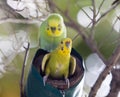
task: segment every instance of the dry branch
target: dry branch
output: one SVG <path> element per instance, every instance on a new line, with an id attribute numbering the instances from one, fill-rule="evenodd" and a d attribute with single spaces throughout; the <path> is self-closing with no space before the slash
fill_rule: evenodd
<path id="1" fill-rule="evenodd" d="M 120 56 L 120 46 L 116 47 L 115 53 L 114 51 L 112 56 L 111 54 L 111 58 L 108 60 L 105 59 L 99 50 L 97 45 L 93 39 L 89 38 L 87 34 L 82 30 L 81 29 L 80 25 L 77 23 L 70 17 L 69 12 L 66 14 L 67 13 L 63 11 L 51 0 L 49 0 L 50 7 L 51 6 L 52 6 L 51 10 L 54 9 L 53 12 L 57 11 L 55 9 L 65 16 L 68 20 L 68 22 L 66 22 L 66 25 L 69 26 L 78 32 L 83 39 L 92 51 L 98 54 L 98 55 L 106 65 L 106 67 L 102 73 L 101 73 L 94 86 L 93 86 L 89 95 L 89 97 L 95 97 L 95 96 L 103 81 L 107 75 L 112 69 L 115 64 L 117 63 Z M 94 31 L 95 26 L 94 28 L 94 26 L 102 19 L 110 12 L 118 6 L 118 4 L 117 4 L 113 6 L 101 15 L 101 17 L 96 21 L 95 22 L 95 17 L 96 17 L 98 13 L 96 15 L 95 11 L 95 7 L 94 3 L 95 4 L 94 0 L 93 1 L 93 12 L 94 14 L 92 22 L 94 22 L 94 24 L 91 31 Z M 104 2 L 103 0 L 99 8 L 99 10 L 100 10 Z"/>
<path id="2" fill-rule="evenodd" d="M 41 21 L 39 20 L 35 19 L 37 20 L 33 19 L 21 19 L 9 18 L 3 18 L 1 19 L 0 20 L 0 24 L 9 22 L 12 23 L 17 23 L 30 24 L 39 23 Z"/>
<path id="3" fill-rule="evenodd" d="M 103 81 L 111 70 L 113 69 L 113 66 L 115 66 L 119 60 L 120 58 L 120 45 L 118 46 L 117 46 L 115 51 L 113 53 L 109 60 L 106 62 L 108 63 L 106 67 L 103 72 L 99 75 L 99 77 L 96 82 L 94 86 L 94 88 L 93 86 L 89 95 L 89 97 L 95 97 L 95 96 Z"/>
<path id="4" fill-rule="evenodd" d="M 58 12 L 60 13 L 64 16 L 65 16 L 68 21 L 65 21 L 66 25 L 71 27 L 72 28 L 77 32 L 79 33 L 79 34 L 86 43 L 93 53 L 94 52 L 98 54 L 98 55 L 106 65 L 106 67 L 102 73 L 100 75 L 94 86 L 93 86 L 89 95 L 89 97 L 95 97 L 96 94 L 98 90 L 101 85 L 102 82 L 110 71 L 112 70 L 113 66 L 117 64 L 119 57 L 120 59 L 120 45 L 116 47 L 116 49 L 111 56 L 110 59 L 106 60 L 102 54 L 99 50 L 97 44 L 96 44 L 93 36 L 94 36 L 94 29 L 96 24 L 102 19 L 110 12 L 117 7 L 120 3 L 119 1 L 118 3 L 114 5 L 109 9 L 101 15 L 101 17 L 97 20 L 95 20 L 97 15 L 99 14 L 97 13 L 96 12 L 95 0 L 92 0 L 93 9 L 92 9 L 94 16 L 93 14 L 92 22 L 93 26 L 92 24 L 91 33 L 93 35 L 91 35 L 93 38 L 90 38 L 88 34 L 86 34 L 84 30 L 82 30 L 81 26 L 75 21 L 71 18 L 69 14 L 69 10 L 67 8 L 67 12 L 62 10 L 55 4 L 53 0 L 48 0 L 49 5 L 51 9 L 51 11 L 56 12 L 60 11 Z M 0 20 L 0 24 L 3 23 L 7 22 L 22 23 L 37 23 L 40 21 L 36 20 L 21 19 L 17 19 L 6 17 L 8 18 L 4 18 Z M 99 11 L 97 12 L 99 12 L 104 2 L 103 0 L 99 7 Z M 0 4 L 0 8 L 5 9 L 6 11 L 9 9 L 7 9 L 1 5 Z M 12 10 L 11 13 L 13 12 Z"/>
<path id="5" fill-rule="evenodd" d="M 63 11 L 51 0 L 49 0 L 49 3 L 52 7 L 51 11 L 53 8 L 54 10 L 53 9 L 54 13 L 56 10 L 54 9 L 56 9 L 68 19 L 68 22 L 65 22 L 67 26 L 69 26 L 75 30 L 77 30 L 75 31 L 79 33 L 79 34 L 83 39 L 89 47 L 93 53 L 94 52 L 97 53 L 99 57 L 103 60 L 104 63 L 106 63 L 106 61 L 102 54 L 100 52 L 98 48 L 97 49 L 97 44 L 85 33 L 86 32 L 80 29 L 82 29 L 79 24 L 72 19 L 69 14 L 70 13 L 65 14 L 67 13 Z"/>
<path id="6" fill-rule="evenodd" d="M 26 51 L 25 52 L 24 62 L 23 62 L 21 75 L 20 86 L 20 97 L 24 97 L 24 76 L 25 68 L 27 61 L 28 54 L 30 43 L 28 41 L 28 46 L 26 47 L 24 47 Z"/>

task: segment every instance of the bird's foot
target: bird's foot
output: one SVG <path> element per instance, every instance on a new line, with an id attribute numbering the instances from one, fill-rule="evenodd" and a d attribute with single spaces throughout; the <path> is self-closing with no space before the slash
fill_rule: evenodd
<path id="1" fill-rule="evenodd" d="M 68 78 L 66 78 L 65 81 L 69 89 L 70 86 L 70 83 Z"/>
<path id="2" fill-rule="evenodd" d="M 43 81 L 44 87 L 48 78 L 48 76 L 46 74 L 43 78 Z"/>

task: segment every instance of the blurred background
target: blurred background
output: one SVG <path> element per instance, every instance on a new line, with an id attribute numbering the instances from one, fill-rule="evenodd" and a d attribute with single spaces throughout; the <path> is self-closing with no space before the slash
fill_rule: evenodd
<path id="1" fill-rule="evenodd" d="M 22 67 L 24 59 L 25 51 L 24 46 L 27 47 L 26 43 L 30 41 L 30 45 L 29 54 L 27 60 L 27 64 L 25 68 L 25 81 L 31 65 L 31 63 L 33 58 L 36 52 L 39 47 L 38 42 L 38 37 L 39 27 L 41 23 L 50 13 L 55 12 L 60 14 L 63 16 L 65 23 L 67 27 L 67 36 L 73 39 L 73 48 L 75 48 L 84 59 L 87 66 L 86 67 L 88 70 L 87 76 L 91 77 L 95 76 L 96 78 L 92 80 L 86 78 L 83 97 L 87 97 L 88 93 L 98 77 L 98 76 L 105 67 L 105 65 L 99 56 L 94 52 L 94 48 L 92 44 L 96 44 L 97 48 L 104 57 L 105 59 L 109 59 L 115 49 L 120 43 L 120 6 L 116 3 L 112 5 L 114 0 L 48 0 L 50 1 L 44 0 L 0 0 L 0 97 L 20 97 L 20 85 L 19 87 L 21 73 L 22 71 Z M 108 87 L 105 93 L 101 96 L 101 92 L 98 93 L 96 97 L 100 97 L 104 97 L 108 95 L 108 97 L 120 97 L 120 86 L 120 61 L 118 61 L 117 65 L 114 66 L 112 71 L 110 71 L 110 74 L 107 80 L 108 81 L 104 83 L 103 87 Z M 109 93 L 112 92 L 111 89 L 116 90 L 114 95 Z M 100 71 L 97 76 L 95 74 L 97 71 L 100 67 Z M 90 68 L 94 66 L 96 68 Z M 91 39 L 93 42 L 90 43 Z M 79 26 L 80 30 L 78 28 Z"/>

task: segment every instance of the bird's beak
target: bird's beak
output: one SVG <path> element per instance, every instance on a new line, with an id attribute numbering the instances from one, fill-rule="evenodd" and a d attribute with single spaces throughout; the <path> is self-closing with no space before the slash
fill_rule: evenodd
<path id="1" fill-rule="evenodd" d="M 56 29 L 56 27 L 51 27 L 51 31 L 54 33 Z"/>
<path id="2" fill-rule="evenodd" d="M 70 46 L 70 41 L 67 41 L 65 44 L 68 49 Z"/>

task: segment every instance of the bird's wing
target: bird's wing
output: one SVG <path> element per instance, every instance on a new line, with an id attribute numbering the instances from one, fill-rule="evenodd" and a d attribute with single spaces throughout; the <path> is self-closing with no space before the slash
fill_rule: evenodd
<path id="1" fill-rule="evenodd" d="M 75 71 L 76 67 L 76 60 L 72 55 L 70 58 L 70 73 L 69 71 L 70 75 L 73 75 Z"/>
<path id="2" fill-rule="evenodd" d="M 41 67 L 42 71 L 43 72 L 44 72 L 46 63 L 50 56 L 50 54 L 46 54 L 43 58 Z"/>

